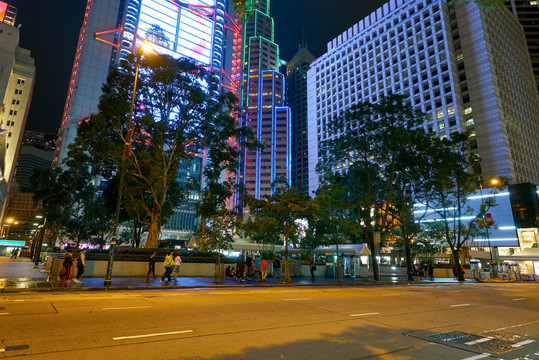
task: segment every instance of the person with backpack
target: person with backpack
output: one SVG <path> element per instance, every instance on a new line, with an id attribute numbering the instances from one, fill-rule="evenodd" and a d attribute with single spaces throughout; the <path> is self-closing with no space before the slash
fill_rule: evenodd
<path id="1" fill-rule="evenodd" d="M 69 250 L 66 254 L 63 263 L 62 269 L 60 272 L 59 276 L 59 280 L 64 281 L 69 281 L 69 278 L 71 274 L 73 263 L 73 256 L 71 250 Z"/>
<path id="2" fill-rule="evenodd" d="M 168 283 L 172 281 L 172 270 L 173 272 L 175 266 L 173 256 L 173 252 L 171 249 L 168 254 L 167 254 L 163 263 L 163 267 L 165 268 L 165 273 L 164 273 L 160 282 L 162 284 L 168 285 Z M 165 278 L 169 279 L 168 280 L 165 284 Z"/>

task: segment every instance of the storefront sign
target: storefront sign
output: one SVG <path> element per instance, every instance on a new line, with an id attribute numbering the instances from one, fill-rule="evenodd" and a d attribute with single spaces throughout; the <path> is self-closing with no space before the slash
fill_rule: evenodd
<path id="1" fill-rule="evenodd" d="M 25 241 L 21 241 L 5 240 L 0 240 L 0 246 L 12 246 L 16 247 L 21 246 L 25 246 Z"/>

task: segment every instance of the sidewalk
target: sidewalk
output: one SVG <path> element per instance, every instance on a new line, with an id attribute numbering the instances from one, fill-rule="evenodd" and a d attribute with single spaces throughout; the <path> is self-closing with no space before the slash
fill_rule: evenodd
<path id="1" fill-rule="evenodd" d="M 314 281 L 310 277 L 292 278 L 291 284 L 285 284 L 270 277 L 263 283 L 258 279 L 250 281 L 238 282 L 233 279 L 225 278 L 223 284 L 216 284 L 213 277 L 179 277 L 178 282 L 167 285 L 160 284 L 160 277 L 147 279 L 143 277 L 126 277 L 118 278 L 112 277 L 110 287 L 104 287 L 104 278 L 81 278 L 81 283 L 56 281 L 56 279 L 50 279 L 48 273 L 42 269 L 42 264 L 36 270 L 33 263 L 27 258 L 12 259 L 5 257 L 0 257 L 0 291 L 4 293 L 35 291 L 92 291 L 115 290 L 146 290 L 169 289 L 184 289 L 252 287 L 319 286 L 343 286 L 408 284 L 407 278 L 393 274 L 382 274 L 382 281 L 378 282 L 367 278 L 347 278 L 341 283 L 333 278 L 316 277 Z M 459 283 L 455 279 L 440 278 L 432 280 L 423 280 L 412 284 L 454 283 Z"/>

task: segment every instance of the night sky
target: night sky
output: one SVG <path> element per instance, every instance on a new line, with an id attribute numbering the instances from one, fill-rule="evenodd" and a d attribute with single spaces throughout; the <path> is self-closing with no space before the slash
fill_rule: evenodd
<path id="1" fill-rule="evenodd" d="M 36 62 L 36 82 L 26 129 L 56 132 L 60 125 L 81 24 L 87 0 L 61 0 L 47 1 L 25 0 L 1 0 L 18 7 L 16 23 L 21 25 L 20 39 L 21 47 L 29 49 Z M 310 50 L 317 58 L 326 52 L 327 43 L 387 1 L 380 0 L 273 0 L 271 4 L 271 14 L 274 18 L 276 42 L 280 47 L 280 55 L 283 60 L 290 60 L 295 54 L 302 39 L 302 32 Z"/>

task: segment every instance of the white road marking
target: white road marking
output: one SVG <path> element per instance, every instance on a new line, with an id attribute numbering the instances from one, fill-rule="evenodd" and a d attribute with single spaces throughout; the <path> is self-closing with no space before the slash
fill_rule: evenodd
<path id="1" fill-rule="evenodd" d="M 535 340 L 525 340 L 527 341 L 523 341 L 518 343 L 513 344 L 512 347 L 519 347 L 535 342 Z"/>
<path id="2" fill-rule="evenodd" d="M 305 300 L 309 300 L 312 298 L 292 298 L 290 299 L 283 299 L 283 301 L 298 301 Z"/>
<path id="3" fill-rule="evenodd" d="M 106 308 L 101 309 L 103 310 L 124 310 L 135 309 L 150 308 L 150 306 L 139 306 L 137 307 L 122 307 Z"/>
<path id="4" fill-rule="evenodd" d="M 485 358 L 490 356 L 490 354 L 488 353 L 483 353 L 483 354 L 471 357 L 469 357 L 461 360 L 475 360 Z"/>
<path id="5" fill-rule="evenodd" d="M 369 313 L 355 314 L 349 315 L 353 317 L 361 316 L 376 315 L 381 313 L 375 312 L 371 313 Z"/>
<path id="6" fill-rule="evenodd" d="M 9 315 L 9 313 L 0 313 L 0 315 Z"/>
<path id="7" fill-rule="evenodd" d="M 539 322 L 539 321 L 535 321 L 531 322 L 525 323 L 509 326 L 500 328 L 491 330 L 487 330 L 490 331 L 497 331 L 504 330 L 508 329 L 513 328 L 524 326 L 534 324 L 538 322 Z"/>
<path id="8" fill-rule="evenodd" d="M 482 338 L 474 341 L 466 342 L 465 345 L 473 345 L 481 343 L 492 340 L 492 337 L 485 337 L 487 338 Z"/>
<path id="9" fill-rule="evenodd" d="M 117 337 L 113 337 L 113 340 L 120 340 L 131 339 L 142 338 L 160 336 L 172 335 L 179 334 L 187 333 L 191 333 L 194 331 L 192 330 L 185 330 L 183 331 L 178 331 L 162 333 L 158 333 L 139 335 L 131 336 Z"/>
<path id="10" fill-rule="evenodd" d="M 516 301 L 526 300 L 526 298 L 516 298 L 511 300 Z"/>
<path id="11" fill-rule="evenodd" d="M 451 307 L 459 307 L 468 306 L 471 304 L 467 304 L 468 303 L 464 304 L 459 304 L 451 305 Z"/>

